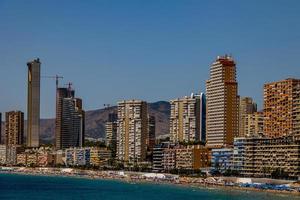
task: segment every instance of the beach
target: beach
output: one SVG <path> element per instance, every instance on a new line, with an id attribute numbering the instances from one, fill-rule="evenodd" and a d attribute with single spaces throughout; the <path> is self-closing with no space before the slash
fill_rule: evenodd
<path id="1" fill-rule="evenodd" d="M 119 171 L 109 171 L 89 170 L 85 170 L 70 168 L 47 168 L 9 167 L 2 167 L 0 173 L 11 174 L 33 175 L 44 176 L 66 177 L 81 178 L 95 180 L 114 180 L 121 181 L 129 183 L 141 183 L 162 184 L 166 184 L 175 185 L 192 188 L 217 188 L 227 190 L 266 192 L 274 194 L 286 194 L 296 196 L 300 196 L 299 188 L 300 186 L 296 185 L 287 189 L 273 189 L 269 187 L 265 188 L 257 187 L 251 187 L 247 185 L 243 184 L 239 184 L 235 183 L 233 178 L 221 177 L 196 178 L 186 177 L 181 177 L 177 175 L 170 174 L 150 173 L 139 172 Z M 284 184 L 287 181 L 283 181 Z"/>

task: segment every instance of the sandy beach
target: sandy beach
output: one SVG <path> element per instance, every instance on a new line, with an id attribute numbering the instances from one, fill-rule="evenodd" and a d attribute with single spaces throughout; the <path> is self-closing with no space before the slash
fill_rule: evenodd
<path id="1" fill-rule="evenodd" d="M 89 170 L 85 170 L 66 168 L 34 168 L 16 167 L 11 168 L 2 168 L 1 173 L 6 173 L 28 175 L 51 176 L 71 177 L 78 178 L 82 178 L 102 180 L 114 180 L 123 181 L 131 183 L 140 183 L 163 184 L 170 184 L 177 185 L 185 187 L 202 188 L 206 188 L 230 190 L 235 191 L 237 190 L 246 192 L 251 191 L 264 192 L 268 192 L 278 194 L 282 194 L 295 195 L 300 196 L 299 187 L 294 187 L 290 190 L 285 190 L 265 189 L 250 187 L 244 187 L 224 179 L 223 177 L 194 178 L 186 177 L 180 177 L 177 175 L 167 174 L 145 173 L 141 172 L 115 171 L 105 171 Z"/>

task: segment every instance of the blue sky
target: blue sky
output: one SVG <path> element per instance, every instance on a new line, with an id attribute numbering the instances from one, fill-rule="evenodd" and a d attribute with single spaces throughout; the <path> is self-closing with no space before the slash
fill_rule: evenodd
<path id="1" fill-rule="evenodd" d="M 118 100 L 136 98 L 152 102 L 160 100 L 167 100 L 187 95 L 192 92 L 205 91 L 205 82 L 209 77 L 209 67 L 217 55 L 232 54 L 237 63 L 237 76 L 239 84 L 239 95 L 244 96 L 252 96 L 262 108 L 263 83 L 279 80 L 289 77 L 300 78 L 300 1 L 296 0 L 227 0 L 209 0 L 205 1 L 195 0 L 154 0 L 150 1 L 134 0 L 62 1 L 0 0 L 0 89 L 1 93 L 0 104 L 0 112 L 19 109 L 26 113 L 27 73 L 26 62 L 37 57 L 41 58 L 43 75 L 61 75 L 65 77 L 62 83 L 73 82 L 77 95 L 83 98 L 86 110 L 100 108 L 105 103 L 114 105 Z M 55 81 L 47 79 L 42 79 L 41 108 L 41 117 L 53 117 L 55 112 Z"/>

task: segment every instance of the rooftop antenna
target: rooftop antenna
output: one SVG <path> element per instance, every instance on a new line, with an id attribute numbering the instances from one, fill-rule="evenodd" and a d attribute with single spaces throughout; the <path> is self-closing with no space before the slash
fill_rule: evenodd
<path id="1" fill-rule="evenodd" d="M 73 83 L 72 82 L 68 82 L 70 83 L 64 84 L 68 86 L 67 91 L 68 89 L 68 95 L 71 96 L 73 95 L 71 95 Z"/>

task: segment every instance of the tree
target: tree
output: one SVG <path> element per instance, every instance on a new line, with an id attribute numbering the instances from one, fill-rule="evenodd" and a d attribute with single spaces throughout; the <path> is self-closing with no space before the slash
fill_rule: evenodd
<path id="1" fill-rule="evenodd" d="M 275 179 L 288 179 L 289 177 L 289 175 L 287 171 L 286 173 L 283 169 L 277 168 L 271 173 L 271 177 Z"/>

